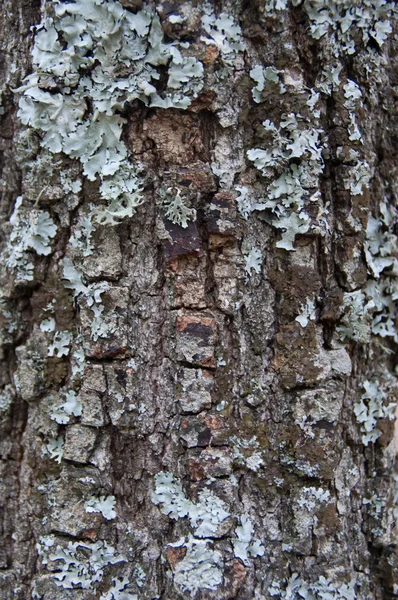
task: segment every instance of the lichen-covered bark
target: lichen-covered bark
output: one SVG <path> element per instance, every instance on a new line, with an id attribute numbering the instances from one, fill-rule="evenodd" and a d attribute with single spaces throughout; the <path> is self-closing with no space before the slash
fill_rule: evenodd
<path id="1" fill-rule="evenodd" d="M 394 419 L 397 391 L 395 359 L 397 280 L 397 30 L 394 7 L 384 1 L 276 0 L 153 3 L 134 0 L 66 3 L 62 0 L 40 5 L 9 0 L 2 7 L 1 133 L 2 296 L 0 306 L 2 336 L 0 478 L 1 521 L 0 584 L 1 599 L 92 600 L 331 598 L 379 600 L 398 595 Z"/>

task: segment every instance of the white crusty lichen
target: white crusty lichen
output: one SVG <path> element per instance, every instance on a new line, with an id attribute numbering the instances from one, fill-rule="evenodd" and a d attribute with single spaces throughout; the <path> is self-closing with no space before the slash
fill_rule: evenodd
<path id="1" fill-rule="evenodd" d="M 10 407 L 13 401 L 15 393 L 13 387 L 10 385 L 6 385 L 0 392 L 0 413 L 2 412 L 6 412 Z"/>
<path id="2" fill-rule="evenodd" d="M 349 168 L 348 177 L 345 178 L 344 183 L 345 189 L 349 190 L 353 196 L 363 195 L 365 189 L 369 188 L 369 185 L 372 178 L 372 170 L 367 162 L 358 158 L 359 153 L 352 149 L 351 154 L 355 159 L 354 165 Z"/>
<path id="3" fill-rule="evenodd" d="M 55 536 L 42 536 L 37 546 L 38 551 L 42 558 L 43 565 L 47 565 L 51 561 L 54 565 L 51 570 L 57 585 L 66 589 L 75 589 L 77 588 L 94 590 L 96 585 L 103 580 L 105 567 L 127 561 L 122 555 L 118 554 L 114 547 L 110 546 L 104 541 L 100 541 L 93 543 L 79 541 L 77 542 L 69 542 L 66 546 L 56 545 Z"/>
<path id="4" fill-rule="evenodd" d="M 116 512 L 115 507 L 116 501 L 115 497 L 111 495 L 112 496 L 102 496 L 98 497 L 92 496 L 85 502 L 85 508 L 86 512 L 91 513 L 101 513 L 104 518 L 108 520 L 112 520 L 116 518 Z"/>
<path id="5" fill-rule="evenodd" d="M 301 489 L 296 501 L 298 507 L 307 510 L 305 511 L 313 512 L 320 504 L 329 502 L 330 497 L 330 492 L 322 488 L 317 488 L 312 486 L 310 487 L 304 487 Z"/>
<path id="6" fill-rule="evenodd" d="M 389 511 L 385 509 L 387 509 L 386 499 L 381 497 L 376 494 L 372 494 L 372 496 L 368 498 L 363 498 L 363 505 L 367 507 L 367 512 L 378 525 L 371 527 L 372 534 L 377 537 L 382 536 L 383 534 L 383 516 L 387 515 Z"/>
<path id="7" fill-rule="evenodd" d="M 18 318 L 15 303 L 11 299 L 7 297 L 7 293 L 5 289 L 0 290 L 0 317 L 1 321 L 0 332 L 0 342 L 2 345 L 13 342 L 14 334 L 18 328 Z"/>
<path id="8" fill-rule="evenodd" d="M 386 419 L 393 420 L 395 417 L 396 401 L 388 402 L 391 397 L 387 390 L 383 389 L 383 384 L 377 381 L 364 381 L 363 386 L 364 392 L 360 400 L 354 406 L 354 411 L 357 421 L 361 425 L 362 441 L 366 446 L 370 443 L 375 443 L 383 432 L 377 427 L 379 419 Z"/>
<path id="9" fill-rule="evenodd" d="M 369 343 L 371 335 L 371 315 L 370 311 L 374 308 L 374 302 L 368 298 L 362 290 L 356 291 L 344 294 L 343 303 L 343 314 L 340 320 L 340 324 L 335 328 L 342 340 L 349 339 L 363 343 Z"/>

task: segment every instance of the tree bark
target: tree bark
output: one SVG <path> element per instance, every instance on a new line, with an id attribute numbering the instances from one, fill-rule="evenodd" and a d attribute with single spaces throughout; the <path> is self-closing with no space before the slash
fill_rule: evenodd
<path id="1" fill-rule="evenodd" d="M 0 587 L 2 599 L 80 600 L 225 599 L 382 599 L 398 597 L 394 414 L 397 394 L 395 302 L 398 298 L 397 237 L 397 30 L 394 5 L 370 1 L 274 0 L 151 3 L 133 0 L 36 3 L 4 0 L 2 10 L 1 135 L 2 297 L 0 302 L 2 357 L 0 405 L 1 425 L 1 514 Z"/>

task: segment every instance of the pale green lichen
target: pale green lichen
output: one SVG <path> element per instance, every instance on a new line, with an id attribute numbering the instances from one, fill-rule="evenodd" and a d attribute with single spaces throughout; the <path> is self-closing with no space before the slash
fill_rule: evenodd
<path id="1" fill-rule="evenodd" d="M 98 305 L 94 304 L 91 309 L 95 317 L 91 320 L 90 331 L 91 339 L 95 342 L 100 338 L 104 339 L 108 337 L 117 330 L 117 314 L 111 311 L 104 315 L 105 307 L 102 305 Z"/>
<path id="2" fill-rule="evenodd" d="M 65 424 L 69 423 L 71 416 L 80 416 L 82 413 L 82 404 L 78 399 L 76 394 L 73 390 L 69 390 L 62 394 L 62 398 L 63 402 L 59 401 L 55 404 L 51 406 L 50 411 L 50 415 L 53 420 L 60 424 Z"/>
<path id="3" fill-rule="evenodd" d="M 101 294 L 110 288 L 108 282 L 99 282 L 86 285 L 83 281 L 83 272 L 77 269 L 70 258 L 65 258 L 63 262 L 63 279 L 66 279 L 65 287 L 72 290 L 75 298 L 84 299 L 90 308 L 95 303 L 99 304 L 101 301 Z"/>
<path id="4" fill-rule="evenodd" d="M 4 252 L 5 258 L 5 264 L 8 269 L 16 275 L 17 279 L 24 281 L 32 281 L 34 269 L 33 258 L 31 251 L 35 251 L 38 255 L 47 256 L 52 252 L 51 241 L 56 235 L 57 227 L 48 212 L 40 210 L 36 208 L 31 209 L 23 206 L 23 197 L 19 196 L 16 201 L 13 213 L 10 219 L 10 223 L 12 228 L 8 244 Z"/>
<path id="5" fill-rule="evenodd" d="M 301 313 L 294 319 L 304 328 L 308 326 L 309 320 L 315 321 L 316 317 L 316 312 L 314 300 L 308 299 L 306 303 L 302 308 Z"/>
<path id="6" fill-rule="evenodd" d="M 215 590 L 222 583 L 223 575 L 223 564 L 222 555 L 219 551 L 211 549 L 211 544 L 206 540 L 199 540 L 189 536 L 187 540 L 184 538 L 173 544 L 169 544 L 170 547 L 179 547 L 183 546 L 187 549 L 185 556 L 182 560 L 178 561 L 174 569 L 173 577 L 175 584 L 184 590 L 190 593 L 191 598 L 201 589 Z"/>
<path id="7" fill-rule="evenodd" d="M 200 538 L 211 537 L 216 533 L 219 526 L 229 515 L 226 504 L 208 490 L 201 491 L 198 496 L 198 502 L 195 503 L 187 499 L 183 490 L 180 482 L 175 479 L 171 473 L 161 472 L 155 476 L 156 488 L 152 495 L 152 501 L 157 505 L 161 504 L 161 511 L 172 518 L 176 519 L 185 517 L 189 518 L 191 525 L 194 529 L 194 535 Z"/>
<path id="8" fill-rule="evenodd" d="M 69 331 L 57 331 L 54 335 L 53 340 L 48 349 L 48 357 L 56 356 L 59 358 L 63 356 L 67 356 L 69 354 L 70 346 L 73 336 L 73 334 Z"/>
<path id="9" fill-rule="evenodd" d="M 286 93 L 286 89 L 279 75 L 282 72 L 272 66 L 263 67 L 262 65 L 257 65 L 250 70 L 250 77 L 258 84 L 252 88 L 252 95 L 256 103 L 261 103 L 263 100 L 262 93 L 266 88 L 268 84 L 273 84 L 278 86 L 280 94 Z"/>
<path id="10" fill-rule="evenodd" d="M 342 70 L 342 65 L 337 62 L 333 64 L 333 61 L 328 61 L 328 65 L 323 68 L 318 75 L 315 86 L 318 91 L 330 96 L 333 92 L 338 90 L 340 85 L 340 74 Z"/>
<path id="11" fill-rule="evenodd" d="M 366 45 L 375 40 L 381 48 L 392 30 L 390 19 L 395 8 L 393 4 L 384 0 L 363 0 L 359 2 L 352 2 L 348 0 L 304 0 L 303 7 L 309 17 L 311 35 L 316 39 L 326 38 L 336 54 L 341 53 L 354 54 L 356 50 L 355 31 L 361 31 L 362 43 Z"/>
<path id="12" fill-rule="evenodd" d="M 273 16 L 275 15 L 275 11 L 280 11 L 287 10 L 288 8 L 288 1 L 286 0 L 265 0 L 263 5 L 264 11 L 265 11 L 267 15 Z M 294 7 L 297 3 L 297 0 L 293 0 L 292 3 Z"/>
<path id="13" fill-rule="evenodd" d="M 114 547 L 110 546 L 104 541 L 100 541 L 93 543 L 80 541 L 74 542 L 70 542 L 65 546 L 55 545 L 55 536 L 42 536 L 37 546 L 38 551 L 42 558 L 43 565 L 47 565 L 50 559 L 56 566 L 52 571 L 52 576 L 56 581 L 57 585 L 66 589 L 95 589 L 97 583 L 102 582 L 104 575 L 104 570 L 107 566 L 127 561 L 122 555 L 118 554 Z"/>
<path id="14" fill-rule="evenodd" d="M 240 26 L 236 23 L 231 15 L 222 12 L 217 18 L 213 11 L 213 7 L 207 2 L 201 7 L 205 14 L 202 17 L 202 25 L 207 35 L 201 37 L 201 40 L 207 44 L 214 44 L 219 50 L 226 64 L 232 64 L 238 53 L 239 52 L 245 50 L 246 46 L 242 36 L 242 32 Z"/>
<path id="15" fill-rule="evenodd" d="M 384 270 L 394 266 L 393 276 L 395 275 L 397 264 L 398 241 L 397 237 L 393 232 L 394 225 L 398 216 L 397 210 L 392 206 L 388 206 L 386 202 L 380 203 L 380 220 L 369 214 L 366 232 L 365 251 L 366 261 L 371 275 L 377 279 L 379 279 Z"/>
<path id="16" fill-rule="evenodd" d="M 264 464 L 264 461 L 262 457 L 261 447 L 258 441 L 255 437 L 248 439 L 239 438 L 238 436 L 231 436 L 229 439 L 232 449 L 232 455 L 237 464 L 244 466 L 254 472 L 258 472 Z"/>
<path id="17" fill-rule="evenodd" d="M 322 155 L 321 130 L 311 126 L 307 120 L 297 114 L 291 113 L 282 117 L 279 128 L 268 120 L 264 121 L 263 126 L 269 141 L 266 148 L 255 148 L 247 151 L 247 156 L 261 172 L 268 182 L 265 193 L 266 199 L 253 203 L 249 209 L 245 197 L 239 199 L 238 206 L 243 207 L 243 214 L 246 218 L 250 211 L 261 211 L 260 216 L 274 227 L 283 231 L 282 238 L 276 243 L 277 247 L 291 251 L 295 249 L 293 245 L 296 235 L 305 233 L 310 230 L 310 220 L 305 208 L 308 203 L 318 202 L 320 198 L 319 185 L 319 179 L 324 167 L 324 163 Z"/>
<path id="18" fill-rule="evenodd" d="M 252 541 L 254 530 L 252 522 L 247 513 L 240 516 L 240 525 L 236 527 L 235 531 L 236 535 L 236 539 L 233 540 L 234 553 L 235 557 L 240 558 L 245 565 L 250 565 L 249 556 L 253 558 L 259 556 L 263 556 L 265 552 L 264 546 L 258 541 Z"/>
<path id="19" fill-rule="evenodd" d="M 116 501 L 114 496 L 102 496 L 98 497 L 92 496 L 85 503 L 85 508 L 86 512 L 91 513 L 101 513 L 103 517 L 107 520 L 112 520 L 116 518 L 116 512 L 115 507 Z"/>
<path id="20" fill-rule="evenodd" d="M 69 174 L 69 173 L 65 171 L 61 171 L 60 176 L 60 180 L 64 190 L 67 193 L 77 194 L 81 191 L 82 187 L 82 183 L 80 179 L 72 179 Z"/>
<path id="21" fill-rule="evenodd" d="M 55 324 L 56 326 L 55 320 L 52 316 L 47 319 L 43 320 L 40 324 L 40 330 L 45 333 L 49 333 L 54 331 L 55 329 Z"/>
<path id="22" fill-rule="evenodd" d="M 263 254 L 259 248 L 253 247 L 248 254 L 246 258 L 245 270 L 248 275 L 251 276 L 253 270 L 256 274 L 260 274 L 263 261 Z"/>
<path id="23" fill-rule="evenodd" d="M 364 381 L 363 386 L 364 392 L 360 400 L 354 406 L 354 411 L 357 421 L 361 424 L 362 440 L 363 444 L 367 446 L 370 443 L 375 443 L 377 439 L 381 436 L 382 432 L 377 426 L 379 419 L 388 419 L 393 420 L 395 417 L 396 401 L 387 403 L 390 396 L 387 390 L 383 390 L 383 386 L 380 382 Z"/>
<path id="24" fill-rule="evenodd" d="M 133 216 L 137 208 L 142 202 L 142 184 L 134 171 L 129 164 L 122 164 L 116 173 L 112 176 L 103 178 L 100 188 L 101 197 L 108 201 L 107 207 L 98 207 L 93 214 L 95 220 L 102 225 L 115 225 L 125 218 L 129 218 Z"/>
<path id="25" fill-rule="evenodd" d="M 82 339 L 80 335 L 74 337 L 75 338 L 73 342 L 73 349 L 71 353 L 71 377 L 72 381 L 76 378 L 80 378 L 84 374 L 85 364 L 85 355 L 84 350 L 82 344 Z"/>
<path id="26" fill-rule="evenodd" d="M 250 189 L 246 186 L 235 186 L 235 190 L 238 192 L 238 196 L 236 197 L 236 201 L 239 213 L 246 219 L 250 216 L 254 209 L 254 204 L 250 197 Z"/>
<path id="27" fill-rule="evenodd" d="M 277 597 L 281 599 L 292 600 L 356 600 L 355 582 L 342 582 L 332 581 L 323 576 L 313 583 L 308 583 L 300 577 L 297 573 L 293 573 L 288 581 L 281 582 L 275 581 L 269 586 L 268 591 L 272 597 Z"/>
<path id="28" fill-rule="evenodd" d="M 138 595 L 128 591 L 127 589 L 131 584 L 127 578 L 124 577 L 120 579 L 112 578 L 112 587 L 105 593 L 100 596 L 99 600 L 138 600 Z"/>
<path id="29" fill-rule="evenodd" d="M 397 259 L 398 247 L 398 239 L 394 231 L 394 225 L 397 213 L 395 207 L 384 202 L 380 204 L 380 216 L 379 220 L 369 214 L 365 244 L 365 255 L 370 277 L 363 289 L 344 294 L 343 307 L 344 313 L 337 328 L 338 333 L 342 339 L 346 338 L 365 343 L 370 341 L 371 335 L 398 340 L 398 333 L 395 323 L 396 302 L 398 298 L 398 263 Z"/>
<path id="30" fill-rule="evenodd" d="M 212 492 L 207 489 L 200 491 L 196 502 L 187 499 L 181 484 L 171 473 L 161 472 L 155 476 L 155 490 L 152 494 L 152 501 L 157 505 L 161 505 L 161 511 L 173 519 L 188 517 L 193 531 L 193 535 L 189 535 L 188 539 L 183 538 L 177 542 L 168 545 L 172 547 L 179 547 L 184 546 L 186 550 L 185 558 L 177 563 L 174 569 L 174 582 L 180 587 L 195 594 L 200 589 L 214 589 L 221 584 L 223 576 L 222 565 L 222 556 L 220 552 L 209 547 L 208 538 L 217 538 L 223 534 L 219 529 L 230 516 L 225 503 Z M 240 523 L 235 529 L 235 535 L 231 540 L 235 556 L 241 559 L 245 564 L 249 564 L 249 557 L 263 556 L 265 549 L 258 540 L 253 540 L 254 528 L 248 514 L 238 516 Z"/>
<path id="31" fill-rule="evenodd" d="M 22 122 L 42 133 L 41 145 L 53 153 L 62 153 L 80 160 L 85 175 L 93 181 L 98 175 L 101 181 L 100 192 L 102 197 L 110 202 L 107 207 L 98 210 L 97 219 L 101 224 L 114 224 L 133 214 L 142 201 L 138 167 L 127 162 L 128 150 L 121 138 L 122 128 L 126 120 L 118 114 L 129 103 L 137 99 L 151 106 L 186 108 L 202 87 L 203 65 L 192 56 L 187 56 L 186 44 L 175 42 L 166 43 L 157 13 L 149 8 L 134 13 L 125 9 L 119 2 L 112 1 L 78 0 L 72 4 L 56 0 L 52 4 L 36 31 L 33 52 L 33 73 L 26 78 L 21 89 L 22 94 L 18 115 Z M 156 67 L 168 65 L 167 89 L 161 97 L 157 91 L 156 83 L 160 77 Z M 63 185 L 76 193 L 81 188 L 66 178 Z M 227 35 L 227 40 L 235 34 L 232 29 Z M 209 25 L 212 31 L 218 25 Z"/>
<path id="32" fill-rule="evenodd" d="M 64 450 L 64 440 L 62 436 L 59 436 L 55 439 L 51 439 L 43 448 L 43 455 L 47 454 L 51 458 L 60 464 L 62 461 Z"/>
<path id="33" fill-rule="evenodd" d="M 188 222 L 196 217 L 196 210 L 187 205 L 188 200 L 184 199 L 180 189 L 172 187 L 168 187 L 166 188 L 160 188 L 160 194 L 161 200 L 160 204 L 165 211 L 165 216 L 173 223 L 184 228 L 188 228 Z"/>
<path id="34" fill-rule="evenodd" d="M 90 212 L 81 216 L 71 235 L 69 242 L 72 248 L 80 250 L 84 257 L 92 255 L 94 250 L 94 244 L 92 238 L 92 236 L 96 229 L 93 221 L 96 216 L 96 212 L 91 204 L 90 206 Z"/>
<path id="35" fill-rule="evenodd" d="M 362 95 L 360 88 L 354 81 L 348 79 L 346 83 L 343 87 L 345 100 L 344 105 L 347 109 L 349 113 L 349 125 L 348 123 L 349 140 L 355 142 L 359 142 L 363 143 L 363 138 L 361 133 L 356 122 L 355 111 L 357 107 L 359 101 Z"/>

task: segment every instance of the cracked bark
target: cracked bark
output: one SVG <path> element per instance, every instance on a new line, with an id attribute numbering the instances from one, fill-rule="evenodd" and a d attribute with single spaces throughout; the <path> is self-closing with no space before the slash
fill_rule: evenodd
<path id="1" fill-rule="evenodd" d="M 10 334 L 5 323 L 1 384 L 14 390 L 12 405 L 1 413 L 1 513 L 0 587 L 2 599 L 95 599 L 110 589 L 112 577 L 126 576 L 138 598 L 266 599 L 281 595 L 294 572 L 309 584 L 321 580 L 356 583 L 356 599 L 395 598 L 398 587 L 395 520 L 392 515 L 395 450 L 391 421 L 380 422 L 382 437 L 365 448 L 352 408 L 361 396 L 363 381 L 394 373 L 394 357 L 375 343 L 337 345 L 335 328 L 341 314 L 343 293 L 361 288 L 367 280 L 363 232 L 352 227 L 352 215 L 361 217 L 364 230 L 369 212 L 378 208 L 386 190 L 392 203 L 397 203 L 396 108 L 398 69 L 394 33 L 385 50 L 380 83 L 366 78 L 362 60 L 350 57 L 340 61 L 345 74 L 362 85 L 365 97 L 361 125 L 376 171 L 368 191 L 352 197 L 343 186 L 345 164 L 337 152 L 348 142 L 341 126 L 344 111 L 342 91 L 325 100 L 321 123 L 330 147 L 321 181 L 322 201 L 328 204 L 328 234 L 297 235 L 294 253 L 274 246 L 281 233 L 253 215 L 247 221 L 238 214 L 234 186 L 223 186 L 211 170 L 212 160 L 223 155 L 234 184 L 262 185 L 255 169 L 245 161 L 243 151 L 256 146 L 262 120 L 282 117 L 277 94 L 258 106 L 251 101 L 250 58 L 237 78 L 230 105 L 239 115 L 234 126 L 222 127 L 213 103 L 216 91 L 209 85 L 187 110 L 146 108 L 138 101 L 126 111 L 124 138 L 130 152 L 146 166 L 145 201 L 134 216 L 116 227 L 98 226 L 94 236 L 95 254 L 81 259 L 86 282 L 111 282 L 102 302 L 116 330 L 95 340 L 89 333 L 94 314 L 89 306 L 77 306 L 60 275 L 78 215 L 99 197 L 95 183 L 85 182 L 77 207 L 65 207 L 47 191 L 37 202 L 57 220 L 58 230 L 50 257 L 36 257 L 34 281 L 28 286 L 15 285 L 8 272 L 3 276 L 4 296 L 18 323 Z M 173 574 L 187 550 L 169 545 L 191 532 L 187 519 L 171 520 L 151 501 L 155 474 L 167 470 L 183 482 L 185 493 L 192 501 L 207 487 L 227 504 L 232 516 L 212 541 L 223 559 L 223 580 L 217 588 L 192 594 L 173 583 Z M 31 69 L 32 24 L 40 22 L 40 5 L 10 0 L 2 5 L 2 74 L 4 114 L 2 118 L 2 241 L 10 239 L 9 219 L 17 196 L 31 192 L 28 173 L 17 157 L 14 138 L 22 128 L 16 117 L 17 99 L 12 92 Z M 312 88 L 318 72 L 319 45 L 309 34 L 304 9 L 290 7 L 284 28 L 262 15 L 260 2 L 217 2 L 218 10 L 234 10 L 250 47 L 268 64 L 292 70 Z M 43 565 L 36 546 L 41 536 L 53 534 L 58 542 L 106 540 L 127 559 L 106 569 L 103 581 L 94 589 L 62 589 L 51 576 L 58 567 Z M 78 394 L 83 407 L 82 415 L 61 426 L 49 418 L 49 399 L 68 383 L 71 356 L 47 357 L 47 340 L 39 326 L 53 297 L 58 330 L 82 330 L 87 364 Z M 161 186 L 183 189 L 198 212 L 185 230 L 166 219 L 157 201 Z M 247 513 L 266 552 L 244 564 L 230 549 L 238 516 Z M 109 521 L 84 509 L 84 503 L 91 494 L 116 496 L 117 519 Z M 297 502 L 307 488 L 327 490 L 331 499 L 307 511 Z M 247 244 L 261 248 L 264 258 L 260 274 L 246 275 Z M 64 458 L 59 465 L 42 450 L 57 434 L 65 438 Z M 295 320 L 310 295 L 317 298 L 315 318 L 303 329 Z M 213 68 L 217 57 L 207 48 L 206 68 Z M 137 586 L 137 564 L 146 573 L 143 586 Z M 272 582 L 280 582 L 281 594 L 271 595 Z M 262 457 L 260 466 L 249 462 L 256 451 Z M 365 499 L 379 498 L 379 512 Z M 237 439 L 248 444 L 238 457 Z M 16 372 L 20 382 L 19 392 L 14 385 Z M 384 342 L 394 352 L 394 342 Z M 171 13 L 179 3 L 170 3 Z"/>

